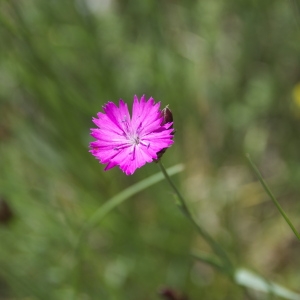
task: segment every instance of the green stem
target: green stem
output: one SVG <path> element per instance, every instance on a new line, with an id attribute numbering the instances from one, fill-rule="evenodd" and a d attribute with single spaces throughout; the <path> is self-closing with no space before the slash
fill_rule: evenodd
<path id="1" fill-rule="evenodd" d="M 178 199 L 180 204 L 180 208 L 182 212 L 196 228 L 198 232 L 203 238 L 210 246 L 214 252 L 218 255 L 223 262 L 228 273 L 232 275 L 233 273 L 233 267 L 226 253 L 223 249 L 194 219 L 187 205 L 185 200 L 174 184 L 171 180 L 161 161 L 159 159 L 158 163 L 163 174 L 171 187 L 175 193 Z"/>
<path id="2" fill-rule="evenodd" d="M 260 182 L 264 189 L 271 199 L 283 217 L 294 233 L 296 237 L 300 240 L 300 235 L 288 217 L 279 203 L 273 194 L 265 181 L 262 176 L 260 172 L 253 162 L 252 161 L 249 154 L 246 154 L 246 157 L 250 165 L 257 176 Z"/>

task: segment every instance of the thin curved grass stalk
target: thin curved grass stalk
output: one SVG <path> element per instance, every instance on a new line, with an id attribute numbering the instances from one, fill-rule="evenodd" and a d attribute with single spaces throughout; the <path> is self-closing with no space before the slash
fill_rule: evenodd
<path id="1" fill-rule="evenodd" d="M 271 199 L 287 223 L 294 233 L 296 237 L 300 240 L 300 235 L 291 221 L 279 203 L 271 191 L 266 182 L 263 178 L 260 172 L 256 166 L 251 159 L 249 154 L 246 154 L 246 157 L 251 167 L 257 176 L 260 182 L 264 189 Z"/>

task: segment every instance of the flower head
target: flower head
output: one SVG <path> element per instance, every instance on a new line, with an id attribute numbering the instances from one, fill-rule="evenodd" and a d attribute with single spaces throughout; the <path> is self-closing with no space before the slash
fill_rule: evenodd
<path id="1" fill-rule="evenodd" d="M 160 108 L 160 102 L 156 103 L 152 97 L 146 102 L 145 96 L 141 96 L 140 102 L 137 96 L 134 96 L 132 114 L 131 118 L 127 106 L 121 98 L 119 102 L 119 107 L 111 101 L 103 106 L 104 113 L 100 112 L 97 115 L 98 118 L 93 118 L 93 121 L 98 128 L 91 128 L 91 135 L 97 140 L 90 143 L 91 152 L 101 163 L 106 164 L 105 170 L 108 170 L 118 165 L 122 171 L 129 175 L 133 174 L 137 168 L 139 168 L 146 164 L 158 159 L 158 152 L 169 147 L 173 144 L 173 122 L 166 122 Z"/>

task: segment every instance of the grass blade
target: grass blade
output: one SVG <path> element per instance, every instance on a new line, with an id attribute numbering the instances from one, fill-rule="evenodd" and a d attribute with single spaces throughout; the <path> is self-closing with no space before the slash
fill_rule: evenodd
<path id="1" fill-rule="evenodd" d="M 297 238 L 300 240 L 300 236 L 298 232 L 294 226 L 291 221 L 288 217 L 279 203 L 273 194 L 265 181 L 262 176 L 260 172 L 253 162 L 252 161 L 249 154 L 246 154 L 246 157 L 250 165 L 257 176 L 260 182 L 264 189 L 271 199 L 281 214 L 292 230 Z"/>

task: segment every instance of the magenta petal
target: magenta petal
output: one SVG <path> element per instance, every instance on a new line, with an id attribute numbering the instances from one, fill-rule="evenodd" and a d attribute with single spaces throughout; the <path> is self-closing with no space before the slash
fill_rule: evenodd
<path id="1" fill-rule="evenodd" d="M 106 164 L 105 171 L 117 166 L 127 175 L 133 174 L 135 170 L 152 161 L 158 159 L 158 153 L 173 145 L 173 123 L 167 123 L 163 125 L 162 111 L 160 109 L 160 102 L 156 103 L 152 97 L 147 100 L 144 95 L 139 100 L 137 96 L 134 96 L 132 111 L 132 118 L 130 116 L 127 104 L 120 98 L 119 106 L 112 102 L 109 102 L 103 106 L 103 112 L 97 113 L 97 118 L 92 119 L 97 128 L 91 128 L 91 135 L 96 139 L 90 145 L 92 155 L 101 163 Z"/>

